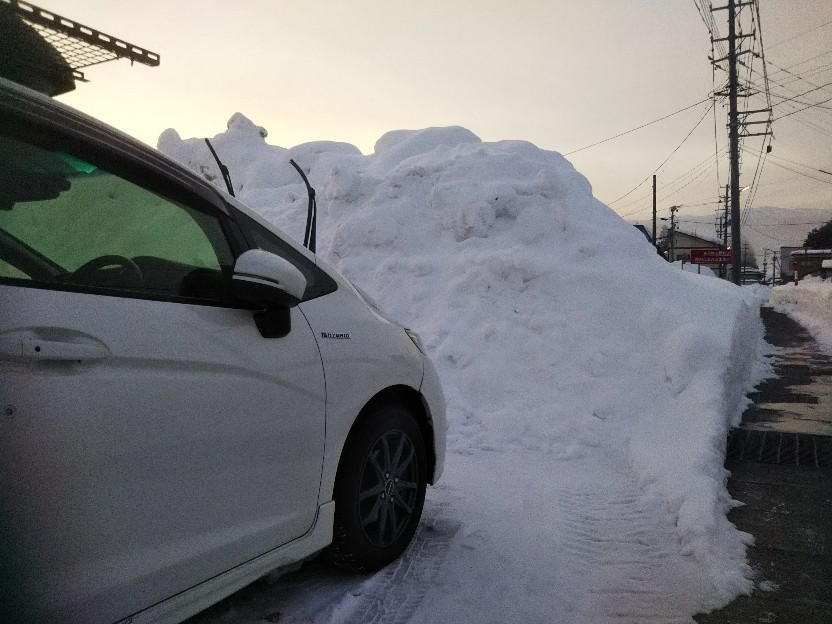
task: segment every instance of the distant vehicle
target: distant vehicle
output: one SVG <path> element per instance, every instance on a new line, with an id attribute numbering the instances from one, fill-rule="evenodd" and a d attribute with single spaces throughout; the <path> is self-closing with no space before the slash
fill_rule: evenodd
<path id="1" fill-rule="evenodd" d="M 413 536 L 421 514 L 427 484 L 440 478 L 445 454 L 445 405 L 438 377 L 417 336 L 388 319 L 341 275 L 235 200 L 157 152 L 100 123 L 25 88 L 0 79 L 0 375 L 2 427 L 0 458 L 2 562 L 1 622 L 179 622 L 279 566 L 299 561 L 327 547 L 333 562 L 355 570 L 376 570 L 401 554 Z"/>

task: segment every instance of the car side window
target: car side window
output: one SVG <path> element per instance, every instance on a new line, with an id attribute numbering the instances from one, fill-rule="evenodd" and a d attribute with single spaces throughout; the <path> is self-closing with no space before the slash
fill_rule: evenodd
<path id="1" fill-rule="evenodd" d="M 280 256 L 290 262 L 302 272 L 307 281 L 307 286 L 302 301 L 306 301 L 333 292 L 337 289 L 337 283 L 326 273 L 320 269 L 312 262 L 275 234 L 251 218 L 239 211 L 235 211 L 238 223 L 249 243 L 260 249 Z"/>
<path id="2" fill-rule="evenodd" d="M 214 302 L 225 300 L 226 287 L 233 262 L 233 255 L 218 217 L 166 198 L 133 182 L 59 149 L 45 149 L 14 138 L 0 136 L 0 151 L 4 172 L 0 179 L 0 282 L 160 299 L 179 299 Z"/>

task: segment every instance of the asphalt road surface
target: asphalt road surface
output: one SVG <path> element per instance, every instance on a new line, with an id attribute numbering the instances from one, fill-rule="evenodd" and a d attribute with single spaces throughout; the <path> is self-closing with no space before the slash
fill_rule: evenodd
<path id="1" fill-rule="evenodd" d="M 803 327 L 789 316 L 764 307 L 761 312 L 766 328 L 766 340 L 780 350 L 775 362 L 776 377 L 763 382 L 751 396 L 754 402 L 744 414 L 742 427 L 731 435 L 726 466 L 733 472 L 728 486 L 732 496 L 745 504 L 729 513 L 729 519 L 756 539 L 749 551 L 750 562 L 756 573 L 754 594 L 737 599 L 724 609 L 695 618 L 702 624 L 788 623 L 825 624 L 832 622 L 832 436 L 832 359 L 821 352 L 817 344 Z"/>

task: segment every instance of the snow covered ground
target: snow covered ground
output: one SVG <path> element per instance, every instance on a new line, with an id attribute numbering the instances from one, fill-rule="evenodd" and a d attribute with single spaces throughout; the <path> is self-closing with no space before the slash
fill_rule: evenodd
<path id="1" fill-rule="evenodd" d="M 642 235 L 592 196 L 590 184 L 562 156 L 521 141 L 483 142 L 463 127 L 385 133 L 369 156 L 344 143 L 318 142 L 285 149 L 266 144 L 262 130 L 238 113 L 212 142 L 230 170 L 238 196 L 294 238 L 302 239 L 307 195 L 288 158 L 302 165 L 319 192 L 318 253 L 371 295 L 394 318 L 421 333 L 443 381 L 449 409 L 449 454 L 442 482 L 430 490 L 422 528 L 404 560 L 372 577 L 348 577 L 313 564 L 278 583 L 264 582 L 197 618 L 201 622 L 440 622 L 636 622 L 690 622 L 692 613 L 717 607 L 752 587 L 744 550 L 751 537 L 736 530 L 724 516 L 731 505 L 723 462 L 727 428 L 740 418 L 763 336 L 755 293 L 711 277 L 680 271 L 662 261 Z M 221 186 L 218 170 L 203 142 L 167 131 L 159 139 L 159 148 Z"/>
<path id="2" fill-rule="evenodd" d="M 772 289 L 770 299 L 770 303 L 780 310 L 786 312 L 794 317 L 810 331 L 821 346 L 825 351 L 832 354 L 832 280 L 824 280 L 814 277 L 809 277 L 800 281 L 798 285 L 791 284 L 785 284 Z"/>

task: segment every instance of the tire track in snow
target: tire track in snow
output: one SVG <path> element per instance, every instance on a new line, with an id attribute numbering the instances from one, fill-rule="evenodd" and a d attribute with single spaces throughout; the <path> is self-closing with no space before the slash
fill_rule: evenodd
<path id="1" fill-rule="evenodd" d="M 462 525 L 444 517 L 445 503 L 434 503 L 429 499 L 426 503 L 422 519 L 413 540 L 399 560 L 372 576 L 363 576 L 336 570 L 322 560 L 309 562 L 296 571 L 276 570 L 189 620 L 189 624 L 264 624 L 271 621 L 286 624 L 331 624 L 374 622 L 403 624 L 408 621 L 437 581 L 437 576 L 445 560 L 449 545 Z"/>
<path id="2" fill-rule="evenodd" d="M 692 624 L 692 619 L 678 616 L 684 609 L 668 600 L 668 596 L 678 596 L 680 588 L 693 580 L 689 563 L 682 554 L 673 516 L 660 499 L 647 496 L 634 484 L 622 484 L 606 492 L 597 487 L 589 491 L 568 489 L 561 492 L 557 503 L 563 516 L 562 562 L 577 586 L 575 609 L 575 621 L 582 624 L 619 624 L 648 622 L 654 624 Z"/>
<path id="3" fill-rule="evenodd" d="M 328 621 L 334 624 L 403 624 L 408 622 L 427 594 L 433 587 L 446 556 L 451 541 L 462 526 L 454 521 L 442 518 L 443 503 L 426 510 L 418 531 L 410 545 L 398 560 L 361 584 L 357 592 L 349 593 L 332 612 Z"/>

